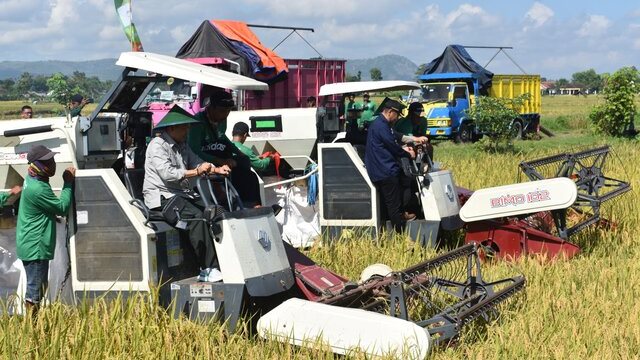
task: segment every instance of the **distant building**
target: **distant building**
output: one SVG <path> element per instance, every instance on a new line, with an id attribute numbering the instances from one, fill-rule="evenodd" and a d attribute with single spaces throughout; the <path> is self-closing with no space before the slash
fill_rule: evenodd
<path id="1" fill-rule="evenodd" d="M 579 95 L 583 93 L 582 88 L 578 87 L 564 87 L 558 89 L 558 94 L 561 95 Z"/>
<path id="2" fill-rule="evenodd" d="M 541 82 L 540 87 L 541 95 L 554 95 L 556 94 L 555 81 L 545 81 Z"/>

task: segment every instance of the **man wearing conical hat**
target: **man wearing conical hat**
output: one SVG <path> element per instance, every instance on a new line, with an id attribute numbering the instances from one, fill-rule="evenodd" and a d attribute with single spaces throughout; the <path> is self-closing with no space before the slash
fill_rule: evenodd
<path id="1" fill-rule="evenodd" d="M 186 142 L 190 124 L 199 122 L 178 105 L 174 106 L 156 126 L 153 131 L 159 131 L 160 135 L 151 140 L 146 151 L 145 174 L 143 192 L 145 204 L 152 210 L 161 210 L 175 195 L 184 198 L 183 207 L 179 212 L 182 219 L 202 218 L 203 209 L 191 194 L 188 179 L 207 174 L 218 174 L 226 176 L 232 171 L 227 165 L 217 166 L 203 160 L 191 151 Z M 190 241 L 198 257 L 201 268 L 212 268 L 215 261 L 215 250 L 212 238 L 205 222 L 201 221 L 190 221 L 186 223 L 189 233 Z M 176 219 L 166 219 L 173 226 L 178 225 Z"/>

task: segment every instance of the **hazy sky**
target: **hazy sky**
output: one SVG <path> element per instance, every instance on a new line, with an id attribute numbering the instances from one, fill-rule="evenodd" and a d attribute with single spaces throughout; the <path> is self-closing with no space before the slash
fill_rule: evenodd
<path id="1" fill-rule="evenodd" d="M 503 46 L 512 46 L 509 55 L 529 73 L 538 73 L 549 78 L 570 77 L 572 73 L 593 68 L 599 73 L 613 71 L 623 66 L 640 65 L 640 1 L 569 0 L 557 1 L 488 0 L 482 1 L 342 0 L 237 0 L 230 1 L 204 0 L 133 0 L 133 17 L 146 51 L 174 55 L 204 19 L 232 19 L 258 24 L 310 27 L 315 28 L 315 33 L 303 32 L 304 37 L 325 57 L 356 59 L 394 53 L 408 57 L 417 64 L 428 62 L 441 53 L 447 44 Z M 117 57 L 119 52 L 130 50 L 111 0 L 0 0 L 0 60 L 85 60 Z M 304 58 L 318 55 L 295 34 L 276 50 L 281 56 Z M 497 73 L 519 73 L 518 69 L 501 53 L 487 68 Z M 284 30 L 255 30 L 265 45 L 272 47 L 288 34 Z M 495 51 L 470 49 L 471 55 L 483 66 L 494 55 Z"/>

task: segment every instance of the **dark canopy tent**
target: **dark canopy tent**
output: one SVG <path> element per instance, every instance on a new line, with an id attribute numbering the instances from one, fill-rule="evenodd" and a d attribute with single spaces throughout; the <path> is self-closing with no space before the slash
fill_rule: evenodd
<path id="1" fill-rule="evenodd" d="M 478 77 L 479 81 L 478 81 L 481 93 L 485 93 L 491 84 L 493 73 L 487 70 L 476 62 L 473 59 L 468 53 L 462 45 L 448 45 L 440 56 L 436 58 L 426 65 L 425 70 L 423 74 L 456 73 L 470 73 L 474 74 Z"/>
<path id="2" fill-rule="evenodd" d="M 218 30 L 212 25 L 210 21 L 204 21 L 187 42 L 184 43 L 176 55 L 177 58 L 186 59 L 223 58 L 236 62 L 240 65 L 241 74 L 245 76 L 253 77 L 253 70 L 244 57 L 236 49 L 227 38 L 220 34 Z"/>

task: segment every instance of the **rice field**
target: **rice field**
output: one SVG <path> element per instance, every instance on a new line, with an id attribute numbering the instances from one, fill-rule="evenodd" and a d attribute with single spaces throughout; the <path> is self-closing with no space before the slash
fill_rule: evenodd
<path id="1" fill-rule="evenodd" d="M 489 262 L 484 265 L 485 277 L 496 278 L 522 273 L 527 277 L 527 286 L 523 294 L 502 310 L 502 317 L 485 328 L 468 328 L 454 347 L 435 349 L 429 357 L 435 359 L 631 359 L 640 357 L 640 243 L 637 230 L 640 226 L 640 197 L 636 189 L 640 186 L 640 168 L 635 163 L 640 156 L 640 143 L 636 140 L 623 140 L 598 137 L 582 131 L 572 131 L 538 141 L 517 141 L 515 154 L 485 154 L 472 145 L 459 145 L 447 142 L 439 143 L 435 150 L 435 159 L 453 171 L 458 185 L 472 189 L 501 185 L 525 180 L 518 173 L 518 162 L 566 151 L 610 143 L 613 149 L 606 171 L 609 176 L 629 180 L 635 189 L 606 205 L 604 215 L 619 225 L 611 230 L 591 228 L 571 238 L 584 250 L 574 259 L 549 262 L 533 257 L 521 259 L 515 262 Z M 247 321 L 242 322 L 238 333 L 230 334 L 218 323 L 197 323 L 182 319 L 175 320 L 154 302 L 154 297 L 141 296 L 122 302 L 98 302 L 92 306 L 84 304 L 75 308 L 54 304 L 41 310 L 36 321 L 20 317 L 0 316 L 0 358 L 157 359 L 195 358 L 202 359 L 333 359 L 334 355 L 327 351 L 306 349 L 260 339 L 249 333 Z M 403 236 L 386 237 L 377 241 L 365 236 L 354 235 L 334 242 L 325 242 L 306 251 L 307 255 L 322 265 L 352 279 L 357 279 L 362 269 L 372 263 L 386 263 L 394 269 L 400 269 L 460 244 L 462 239 L 459 234 L 439 250 L 418 248 Z M 365 359 L 364 354 L 352 353 L 347 358 Z M 557 100 L 559 109 L 569 106 Z M 566 113 L 559 111 L 550 116 L 561 116 Z"/>
<path id="2" fill-rule="evenodd" d="M 27 101 L 15 100 L 17 101 L 0 101 L 0 120 L 19 119 L 22 106 L 27 105 L 31 106 L 34 111 L 33 118 L 61 116 L 64 114 L 64 108 L 61 104 L 48 102 L 40 102 L 34 103 Z M 88 104 L 83 108 L 82 115 L 89 115 L 95 108 L 96 104 Z"/>

